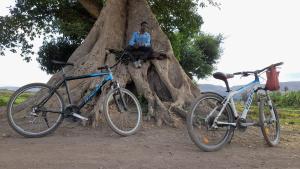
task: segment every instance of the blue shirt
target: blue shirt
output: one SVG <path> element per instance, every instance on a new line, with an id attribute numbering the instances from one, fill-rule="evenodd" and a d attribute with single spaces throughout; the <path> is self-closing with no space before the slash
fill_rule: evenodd
<path id="1" fill-rule="evenodd" d="M 138 46 L 143 46 L 147 47 L 151 46 L 151 37 L 149 33 L 147 32 L 143 33 L 145 34 L 141 34 L 138 32 L 134 32 L 131 39 L 130 38 L 129 44 L 130 46 L 134 46 L 136 44 L 141 44 Z"/>

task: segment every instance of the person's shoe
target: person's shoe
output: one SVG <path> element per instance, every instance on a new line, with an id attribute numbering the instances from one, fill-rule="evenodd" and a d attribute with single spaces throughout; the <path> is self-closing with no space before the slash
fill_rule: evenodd
<path id="1" fill-rule="evenodd" d="M 137 67 L 138 69 L 139 65 L 138 61 L 134 61 L 133 64 L 136 69 Z"/>
<path id="2" fill-rule="evenodd" d="M 141 68 L 142 67 L 141 60 L 136 61 L 138 62 L 138 68 Z"/>

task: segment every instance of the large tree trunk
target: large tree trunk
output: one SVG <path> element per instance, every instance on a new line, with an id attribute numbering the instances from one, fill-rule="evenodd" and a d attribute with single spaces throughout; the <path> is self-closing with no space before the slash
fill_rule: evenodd
<path id="1" fill-rule="evenodd" d="M 97 19 L 99 16 L 100 12 L 102 8 L 103 7 L 94 0 L 78 0 L 78 1 L 86 10 L 91 16 Z"/>
<path id="2" fill-rule="evenodd" d="M 152 37 L 152 46 L 155 51 L 162 51 L 167 54 L 168 58 L 164 60 L 151 60 L 143 64 L 141 69 L 137 69 L 133 67 L 132 62 L 127 65 L 119 64 L 114 71 L 115 78 L 120 82 L 121 86 L 126 87 L 135 92 L 146 99 L 148 103 L 147 113 L 148 117 L 154 117 L 158 125 L 164 123 L 172 126 L 176 126 L 178 121 L 177 114 L 181 116 L 185 116 L 186 111 L 184 111 L 195 98 L 201 93 L 185 73 L 176 59 L 173 52 L 170 42 L 161 29 L 150 8 L 145 0 L 108 0 L 96 22 L 81 46 L 77 48 L 68 61 L 75 63 L 75 67 L 68 67 L 66 71 L 68 75 L 80 75 L 97 71 L 97 68 L 105 64 L 112 65 L 115 61 L 113 54 L 106 55 L 105 48 L 114 48 L 118 49 L 126 47 L 129 39 L 134 31 L 138 31 L 142 21 L 147 21 L 151 28 L 150 32 Z M 101 80 L 97 79 L 82 79 L 84 80 L 72 81 L 68 84 L 71 90 L 72 100 L 76 103 L 91 89 Z M 100 96 L 94 99 L 91 103 L 84 107 L 83 112 L 89 112 L 89 116 L 92 120 L 93 125 L 97 125 L 100 120 L 99 114 L 102 110 L 102 104 L 107 92 L 103 92 Z M 48 83 L 53 84 L 61 78 L 61 72 L 54 75 Z M 62 89 L 60 92 L 64 95 L 66 94 Z"/>

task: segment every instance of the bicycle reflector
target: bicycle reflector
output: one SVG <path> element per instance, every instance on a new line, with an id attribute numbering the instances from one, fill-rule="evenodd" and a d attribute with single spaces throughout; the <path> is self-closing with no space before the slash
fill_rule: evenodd
<path id="1" fill-rule="evenodd" d="M 265 86 L 267 90 L 274 91 L 278 90 L 280 89 L 279 80 L 279 73 L 276 69 L 276 67 L 272 67 L 270 68 L 266 71 L 267 79 L 266 86 Z"/>

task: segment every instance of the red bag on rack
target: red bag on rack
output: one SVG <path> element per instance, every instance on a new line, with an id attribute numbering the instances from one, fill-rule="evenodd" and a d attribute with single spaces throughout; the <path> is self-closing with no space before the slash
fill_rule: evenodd
<path id="1" fill-rule="evenodd" d="M 266 72 L 267 78 L 266 86 L 265 86 L 267 90 L 274 91 L 279 90 L 280 88 L 279 81 L 278 76 L 279 78 L 279 73 L 276 69 L 276 67 L 273 67 L 271 68 Z"/>

